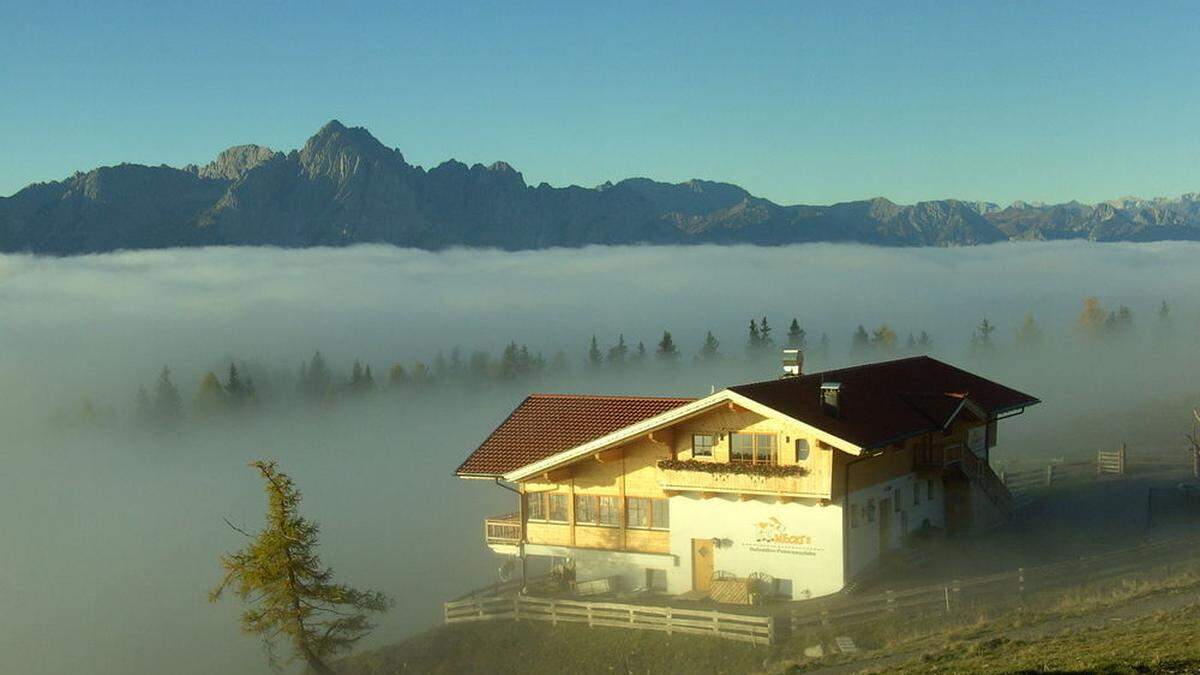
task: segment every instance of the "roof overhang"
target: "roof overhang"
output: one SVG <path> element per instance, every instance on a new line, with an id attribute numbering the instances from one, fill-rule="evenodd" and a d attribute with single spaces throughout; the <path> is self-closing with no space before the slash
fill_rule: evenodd
<path id="1" fill-rule="evenodd" d="M 780 419 L 800 427 L 817 439 L 832 447 L 852 455 L 859 455 L 864 451 L 861 447 L 802 421 L 798 420 L 728 389 L 724 389 L 708 396 L 647 419 L 575 447 L 557 453 L 504 474 L 501 479 L 510 482 L 516 482 L 543 474 L 599 452 L 710 411 L 723 405 L 732 404 L 765 417 Z"/>

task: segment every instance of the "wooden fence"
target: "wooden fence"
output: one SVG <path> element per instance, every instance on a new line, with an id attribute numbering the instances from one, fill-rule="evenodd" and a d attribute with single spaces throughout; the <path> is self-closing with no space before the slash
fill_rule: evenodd
<path id="1" fill-rule="evenodd" d="M 1132 452 L 1123 444 L 1114 451 L 1099 451 L 1095 460 L 1070 461 L 1052 460 L 1043 466 L 1000 471 L 998 476 L 1013 496 L 1013 504 L 1016 509 L 1027 507 L 1035 501 L 1039 489 L 1051 486 L 1082 482 L 1110 476 L 1124 477 L 1134 474 L 1148 475 L 1161 474 L 1183 474 L 1188 473 L 1200 479 L 1200 455 L 1187 450 L 1172 451 L 1154 450 L 1140 450 Z"/>
<path id="2" fill-rule="evenodd" d="M 1166 540 L 1132 548 L 1030 568 L 1026 568 L 945 583 L 862 596 L 837 595 L 805 602 L 792 607 L 788 621 L 780 622 L 795 632 L 816 629 L 843 629 L 879 620 L 897 614 L 905 619 L 986 608 L 1023 607 L 1031 592 L 1092 582 L 1128 575 L 1152 564 L 1185 559 L 1200 552 L 1200 540 L 1191 538 Z"/>
<path id="3" fill-rule="evenodd" d="M 582 601 L 517 595 L 508 597 L 478 597 L 444 604 L 445 624 L 504 619 L 583 623 L 589 626 L 604 626 L 638 630 L 655 630 L 669 634 L 680 633 L 696 634 L 760 644 L 770 644 L 777 634 L 774 617 L 769 615 L 737 614 L 717 611 L 596 601 Z"/>

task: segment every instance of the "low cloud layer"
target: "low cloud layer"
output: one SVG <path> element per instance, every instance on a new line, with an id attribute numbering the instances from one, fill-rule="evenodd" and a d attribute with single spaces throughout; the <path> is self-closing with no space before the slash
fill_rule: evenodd
<path id="1" fill-rule="evenodd" d="M 0 651 L 17 657 L 6 666 L 27 673 L 265 673 L 257 645 L 235 629 L 236 604 L 207 605 L 203 594 L 216 579 L 218 554 L 241 544 L 220 518 L 255 526 L 263 508 L 260 486 L 245 461 L 276 456 L 306 491 L 305 509 L 325 527 L 322 554 L 347 581 L 390 592 L 399 602 L 369 644 L 381 644 L 433 624 L 440 600 L 494 580 L 495 561 L 480 543 L 480 519 L 512 509 L 509 494 L 484 484 L 464 484 L 449 476 L 457 464 L 529 389 L 704 395 L 710 387 L 775 376 L 773 360 L 743 360 L 748 320 L 768 315 L 778 343 L 796 316 L 813 344 L 826 333 L 832 348 L 821 367 L 901 354 L 908 334 L 931 333 L 935 354 L 1039 395 L 1046 403 L 1006 426 L 999 457 L 1057 456 L 1112 443 L 1169 443 L 1187 428 L 1186 408 L 1198 391 L 1200 244 L 1092 244 L 1074 242 L 993 245 L 963 249 L 887 249 L 832 245 L 781 247 L 630 247 L 514 253 L 457 250 L 435 253 L 372 246 L 310 250 L 226 249 L 143 252 L 56 259 L 0 255 L 0 421 L 9 432 L 0 450 L 0 529 L 6 540 L 0 550 L 0 594 L 22 609 L 0 617 Z M 136 389 L 168 363 L 189 407 L 205 371 L 220 371 L 234 358 L 290 375 L 319 347 L 342 378 L 355 358 L 372 365 L 380 380 L 393 362 L 431 361 L 439 350 L 499 352 L 511 340 L 549 356 L 563 349 L 572 368 L 551 377 L 447 391 L 431 390 L 344 405 L 333 411 L 275 410 L 248 421 L 206 424 L 174 437 L 127 435 Z M 673 369 L 588 370 L 582 363 L 592 334 L 604 349 L 621 335 L 652 350 L 663 330 L 671 330 L 684 357 Z M 1107 310 L 1129 307 L 1134 323 L 1125 335 L 1105 338 L 1082 336 L 1075 323 L 1085 297 L 1096 296 Z M 86 400 L 113 410 L 117 427 L 93 433 L 63 432 L 58 414 Z M 893 351 L 853 354 L 850 335 L 860 323 L 870 332 L 886 322 L 899 335 Z M 730 359 L 702 366 L 691 359 L 710 329 Z M 1016 344 L 1015 329 L 1031 313 L 1045 335 L 1039 347 Z M 988 354 L 969 349 L 971 334 L 984 317 L 997 327 Z M 1155 313 L 1165 299 L 1171 312 L 1165 322 Z"/>

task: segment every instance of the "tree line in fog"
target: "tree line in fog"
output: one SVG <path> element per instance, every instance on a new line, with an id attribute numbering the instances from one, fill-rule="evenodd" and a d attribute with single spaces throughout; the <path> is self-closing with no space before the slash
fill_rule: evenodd
<path id="1" fill-rule="evenodd" d="M 596 373 L 673 366 L 687 360 L 703 365 L 740 359 L 757 362 L 778 358 L 780 348 L 801 349 L 810 368 L 829 363 L 833 342 L 825 331 L 813 338 L 799 319 L 793 317 L 781 335 L 765 315 L 749 320 L 744 334 L 726 343 L 710 329 L 699 339 L 699 347 L 685 354 L 669 330 L 648 346 L 642 339 L 634 342 L 621 334 L 606 343 L 593 334 L 575 359 L 561 349 L 548 356 L 516 341 L 508 343 L 498 355 L 480 349 L 467 355 L 458 347 L 437 352 L 433 359 L 391 363 L 381 372 L 357 359 L 346 369 L 335 368 L 318 349 L 291 372 L 272 370 L 258 363 L 230 359 L 226 369 L 203 373 L 190 396 L 185 396 L 170 365 L 161 365 L 153 381 L 138 388 L 134 396 L 131 421 L 137 428 L 176 429 L 188 420 L 205 421 L 221 417 L 250 414 L 265 409 L 299 405 L 331 407 L 357 399 L 461 385 L 531 381 L 573 372 Z M 848 338 L 848 353 L 853 363 L 931 353 L 942 348 L 926 330 L 910 332 L 904 338 L 886 322 L 870 329 L 860 324 Z M 1083 338 L 1101 340 L 1128 334 L 1133 328 L 1133 312 L 1124 305 L 1109 310 L 1097 298 L 1086 298 L 1075 322 L 1075 332 Z M 99 405 L 89 397 L 75 411 L 59 412 L 55 424 L 113 425 L 120 419 L 112 406 Z M 984 317 L 973 328 L 966 345 L 969 355 L 982 358 L 994 352 L 1001 342 L 996 325 Z M 1031 314 L 1011 329 L 1013 347 L 1022 350 L 1036 349 L 1047 338 L 1044 330 Z M 1170 324 L 1171 309 L 1164 300 L 1154 311 L 1154 321 L 1162 328 Z"/>

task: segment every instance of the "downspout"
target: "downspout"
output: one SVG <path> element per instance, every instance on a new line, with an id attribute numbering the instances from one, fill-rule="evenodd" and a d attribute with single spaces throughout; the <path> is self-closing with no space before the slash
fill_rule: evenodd
<path id="1" fill-rule="evenodd" d="M 518 554 L 521 564 L 521 594 L 527 593 L 527 563 L 524 546 L 526 537 L 525 531 L 524 500 L 521 492 L 517 489 L 502 483 L 500 477 L 496 476 L 494 479 L 496 485 L 512 492 L 518 496 L 518 521 L 521 533 L 518 545 Z"/>

